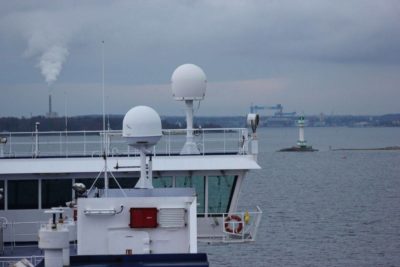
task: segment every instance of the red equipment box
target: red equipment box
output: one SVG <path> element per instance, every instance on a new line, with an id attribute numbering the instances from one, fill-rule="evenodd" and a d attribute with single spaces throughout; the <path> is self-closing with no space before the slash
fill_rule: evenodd
<path id="1" fill-rule="evenodd" d="M 157 223 L 157 212 L 158 212 L 157 208 L 130 208 L 130 222 L 129 226 L 132 228 L 156 228 L 158 224 Z"/>

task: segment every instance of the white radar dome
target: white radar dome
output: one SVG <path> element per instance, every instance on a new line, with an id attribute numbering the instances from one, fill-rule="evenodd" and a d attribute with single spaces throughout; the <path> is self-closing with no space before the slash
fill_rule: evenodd
<path id="1" fill-rule="evenodd" d="M 196 65 L 192 64 L 184 64 L 175 69 L 173 73 L 171 78 L 172 88 L 173 97 L 177 100 L 200 100 L 204 99 L 207 84 L 207 80 L 206 76 L 204 72 L 201 68 Z"/>
<path id="2" fill-rule="evenodd" d="M 125 116 L 123 120 L 122 135 L 126 140 L 128 144 L 137 148 L 142 147 L 149 147 L 154 145 L 158 142 L 162 135 L 161 122 L 160 116 L 158 114 L 155 110 L 149 107 L 145 106 L 136 106 L 128 111 Z"/>

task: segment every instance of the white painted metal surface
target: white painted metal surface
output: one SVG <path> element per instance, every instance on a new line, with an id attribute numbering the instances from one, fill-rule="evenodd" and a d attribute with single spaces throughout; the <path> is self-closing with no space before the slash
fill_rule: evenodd
<path id="1" fill-rule="evenodd" d="M 169 188 L 171 189 L 134 189 L 127 192 L 128 197 L 90 198 L 79 198 L 78 203 L 78 255 L 92 255 L 107 254 L 111 252 L 117 254 L 125 254 L 125 251 L 129 250 L 133 252 L 138 251 L 144 253 L 197 253 L 197 233 L 196 198 L 192 189 L 188 188 L 186 190 Z M 186 223 L 183 225 L 177 225 L 172 228 L 163 227 L 149 228 L 130 228 L 130 208 L 185 209 Z M 91 216 L 86 212 L 89 210 L 117 210 L 122 206 L 124 207 L 120 212 L 113 215 L 105 216 Z M 166 190 L 171 193 L 166 195 L 158 193 Z M 178 193 L 183 191 L 187 193 Z"/>
<path id="2" fill-rule="evenodd" d="M 103 169 L 103 158 L 40 158 L 36 159 L 0 159 L 0 175 L 19 174 L 74 173 L 97 173 Z M 203 171 L 216 170 L 250 170 L 261 169 L 255 160 L 253 156 L 249 155 L 210 155 L 206 157 L 199 155 L 189 155 L 187 156 L 161 156 L 153 157 L 153 171 L 188 171 L 193 170 Z M 113 172 L 139 171 L 139 169 L 134 167 L 117 170 L 113 168 L 118 164 L 120 166 L 140 166 L 139 157 L 114 157 L 109 159 L 109 165 Z"/>
<path id="3" fill-rule="evenodd" d="M 206 76 L 204 72 L 201 68 L 196 65 L 192 64 L 185 64 L 178 67 L 173 73 L 171 78 L 172 88 L 173 97 L 177 100 L 201 100 L 204 98 L 207 84 L 207 80 Z"/>
<path id="4" fill-rule="evenodd" d="M 0 211 L 0 215 L 10 219 L 6 226 L 8 239 L 15 245 L 17 241 L 31 241 L 37 238 L 35 229 L 42 219 L 42 188 L 45 179 L 83 179 L 99 177 L 98 173 L 108 168 L 101 156 L 104 151 L 111 170 L 120 178 L 136 178 L 140 172 L 139 165 L 148 165 L 148 169 L 141 168 L 142 178 L 147 173 L 155 172 L 160 181 L 164 178 L 175 186 L 188 187 L 192 188 L 123 189 L 124 191 L 108 189 L 108 182 L 104 182 L 104 191 L 88 192 L 88 198 L 78 198 L 78 225 L 75 229 L 73 222 L 60 225 L 55 229 L 48 226 L 41 229 L 39 242 L 41 247 L 46 249 L 45 257 L 51 266 L 63 266 L 54 257 L 60 258 L 60 249 L 67 249 L 69 241 L 78 239 L 78 254 L 85 255 L 105 254 L 192 253 L 197 252 L 198 233 L 202 240 L 219 240 L 219 242 L 241 242 L 254 241 L 261 216 L 261 210 L 241 213 L 236 210 L 243 180 L 249 170 L 261 169 L 257 163 L 258 145 L 253 126 L 253 136 L 248 135 L 248 129 L 193 129 L 193 101 L 204 99 L 207 82 L 205 73 L 197 65 L 186 64 L 176 68 L 171 79 L 174 99 L 185 101 L 187 105 L 187 129 L 162 130 L 159 115 L 139 106 L 140 112 L 128 112 L 123 123 L 123 131 L 40 132 L 38 128 L 32 133 L 1 133 L 10 141 L 3 145 L 3 152 L 0 159 L 0 179 L 4 179 L 5 194 L 5 209 Z M 27 210 L 17 209 L 25 206 L 11 206 L 16 210 L 9 210 L 7 203 L 7 187 L 11 180 L 37 180 L 37 209 Z M 131 221 L 130 208 L 154 208 L 158 209 L 157 226 L 136 228 Z M 146 150 L 161 137 L 157 146 L 147 153 L 152 154 L 154 160 L 148 163 L 142 154 L 140 159 L 138 150 L 127 147 L 123 135 L 129 138 L 130 145 L 147 142 Z M 229 199 L 223 206 L 219 198 L 219 206 L 212 205 L 214 195 L 208 197 L 214 186 L 218 188 L 217 195 L 222 196 L 224 192 Z M 216 185 L 215 181 L 226 180 L 229 175 L 231 179 L 225 188 Z M 203 203 L 198 203 L 194 188 L 199 189 Z M 205 214 L 197 217 L 197 205 L 205 210 Z M 71 219 L 72 208 L 66 212 Z M 71 233 L 63 233 L 66 228 L 71 229 Z M 236 230 L 228 230 L 227 223 Z M 96 193 L 98 197 L 104 194 L 105 198 L 93 197 Z M 201 182 L 204 177 L 204 186 L 201 190 Z M 53 238 L 59 233 L 58 242 Z M 220 213 L 212 213 L 213 209 Z"/>
<path id="5" fill-rule="evenodd" d="M 45 258 L 45 265 L 53 267 L 62 267 L 63 265 L 68 266 L 69 264 L 69 234 L 68 230 L 64 225 L 60 224 L 53 226 L 50 222 L 49 224 L 43 225 L 39 231 L 39 242 L 38 244 L 39 248 L 44 250 Z M 64 251 L 68 253 L 68 255 L 63 255 Z"/>
<path id="6" fill-rule="evenodd" d="M 133 146 L 137 148 L 145 146 L 152 146 L 156 144 L 162 135 L 161 120 L 157 112 L 153 109 L 149 107 L 145 106 L 136 106 L 128 111 L 124 117 L 123 122 L 123 126 L 122 135 L 130 146 Z"/>

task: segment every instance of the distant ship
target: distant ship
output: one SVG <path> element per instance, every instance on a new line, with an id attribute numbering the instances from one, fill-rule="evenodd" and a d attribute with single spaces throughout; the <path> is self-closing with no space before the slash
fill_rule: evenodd
<path id="1" fill-rule="evenodd" d="M 265 127 L 290 127 L 295 126 L 296 118 L 296 112 L 283 112 L 283 105 L 279 104 L 277 104 L 274 106 L 263 106 L 251 104 L 250 109 L 250 113 L 257 113 L 257 111 L 267 109 L 276 110 L 276 111 L 273 116 L 266 116 L 265 119 L 262 124 Z"/>

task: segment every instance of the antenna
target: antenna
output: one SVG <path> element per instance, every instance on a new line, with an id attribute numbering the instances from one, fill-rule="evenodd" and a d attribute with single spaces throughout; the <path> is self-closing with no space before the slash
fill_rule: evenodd
<path id="1" fill-rule="evenodd" d="M 102 42 L 102 101 L 103 105 L 102 105 L 103 123 L 103 133 L 105 133 L 105 84 L 104 86 L 105 81 L 104 76 L 105 72 L 104 63 L 104 39 Z"/>
<path id="2" fill-rule="evenodd" d="M 106 122 L 105 115 L 105 80 L 104 76 L 105 76 L 104 55 L 104 45 L 105 43 L 103 39 L 102 41 L 102 100 L 103 104 L 102 108 L 103 116 L 103 148 L 104 168 L 104 185 L 105 195 L 107 198 L 108 194 L 109 184 L 108 173 L 107 160 L 108 152 L 108 148 L 106 132 L 106 125 L 105 120 Z"/>
<path id="3" fill-rule="evenodd" d="M 68 121 L 67 106 L 67 94 L 65 89 L 64 91 L 64 105 L 65 121 L 65 130 L 67 133 L 68 129 Z"/>
<path id="4" fill-rule="evenodd" d="M 64 104 L 65 126 L 65 143 L 68 144 L 68 125 L 67 108 L 67 96 L 65 88 L 64 91 Z M 65 147 L 66 151 L 67 156 L 68 154 L 68 145 L 66 145 Z"/>
<path id="5" fill-rule="evenodd" d="M 108 134 L 107 136 L 108 130 L 106 133 L 105 102 L 105 78 L 104 80 L 105 75 L 104 52 L 104 45 L 105 43 L 103 39 L 102 41 L 102 104 L 103 102 L 102 108 L 103 130 L 102 129 L 103 138 L 102 142 L 103 150 L 104 168 L 101 170 L 91 186 L 88 191 L 88 195 L 89 194 L 96 183 L 98 178 L 100 177 L 102 172 L 104 171 L 104 193 L 105 197 L 108 197 L 109 183 L 108 171 L 111 175 L 117 185 L 121 190 L 124 196 L 126 197 L 126 194 L 120 185 L 118 181 L 111 171 L 108 168 L 108 163 L 107 158 L 109 153 L 108 140 Z"/>
<path id="6" fill-rule="evenodd" d="M 150 189 L 153 188 L 152 181 L 152 170 L 151 149 L 160 139 L 162 135 L 161 124 L 161 119 L 157 112 L 152 108 L 145 106 L 136 106 L 127 112 L 123 119 L 122 134 L 128 145 L 133 147 L 139 149 L 141 166 L 140 178 L 134 188 Z M 146 154 L 150 154 L 147 171 L 146 168 Z"/>
<path id="7" fill-rule="evenodd" d="M 108 143 L 109 143 L 106 128 L 105 107 L 105 78 L 104 80 L 105 75 L 104 52 L 104 39 L 102 42 L 102 101 L 103 105 L 102 106 L 103 128 L 102 132 L 103 138 L 102 142 L 103 150 L 104 167 L 103 168 L 99 173 L 95 179 L 91 186 L 87 192 L 88 195 L 94 187 L 98 179 L 101 175 L 102 172 L 104 172 L 104 193 L 105 197 L 108 197 L 109 184 L 109 180 L 108 173 L 109 172 L 117 185 L 121 190 L 122 194 L 126 197 L 126 193 L 124 191 L 116 178 L 113 174 L 111 170 L 108 169 L 108 163 L 107 159 L 109 152 L 109 148 Z"/>
<path id="8" fill-rule="evenodd" d="M 173 73 L 171 79 L 171 83 L 173 95 L 174 99 L 178 101 L 185 101 L 186 107 L 186 115 L 187 129 L 186 142 L 184 146 L 181 151 L 181 154 L 200 154 L 199 150 L 193 139 L 193 104 L 194 100 L 198 100 L 199 102 L 204 99 L 207 84 L 207 80 L 206 76 L 204 72 L 201 68 L 196 65 L 192 64 L 183 64 L 176 69 Z"/>

